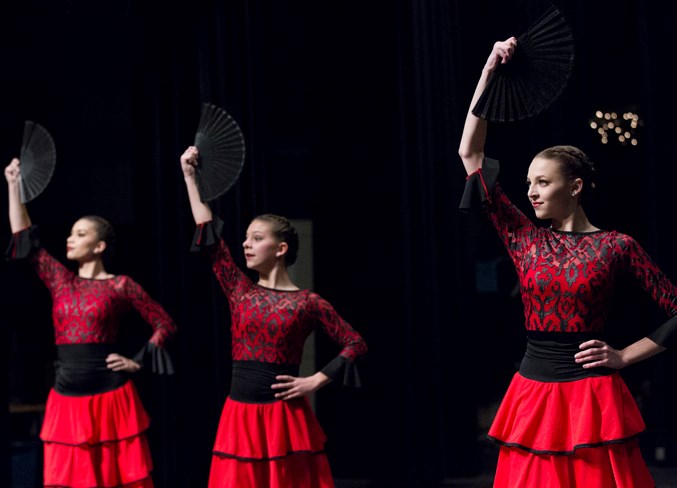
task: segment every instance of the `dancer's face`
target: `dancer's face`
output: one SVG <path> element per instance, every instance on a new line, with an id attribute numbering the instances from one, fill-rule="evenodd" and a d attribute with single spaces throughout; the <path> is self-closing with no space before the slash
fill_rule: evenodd
<path id="1" fill-rule="evenodd" d="M 580 179 L 571 180 L 562 173 L 559 162 L 551 159 L 536 158 L 532 161 L 527 175 L 528 197 L 534 209 L 537 218 L 561 220 L 565 218 L 574 211 L 578 203 L 578 199 L 576 195 L 580 190 Z"/>
<path id="2" fill-rule="evenodd" d="M 67 240 L 67 251 L 66 258 L 80 262 L 84 262 L 102 258 L 101 254 L 105 248 L 105 242 L 100 240 L 94 223 L 86 219 L 81 219 L 76 221 Z"/>
<path id="3" fill-rule="evenodd" d="M 284 255 L 287 247 L 286 243 L 281 241 L 275 236 L 270 224 L 266 222 L 258 220 L 253 220 L 249 226 L 246 233 L 246 238 L 243 244 L 244 252 L 248 268 L 260 271 L 272 268 Z"/>

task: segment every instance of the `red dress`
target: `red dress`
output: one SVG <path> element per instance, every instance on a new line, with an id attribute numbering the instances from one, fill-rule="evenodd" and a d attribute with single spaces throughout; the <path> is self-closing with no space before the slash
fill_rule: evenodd
<path id="1" fill-rule="evenodd" d="M 517 270 L 526 319 L 527 349 L 519 371 L 515 374 L 489 431 L 489 437 L 501 446 L 494 487 L 602 487 L 647 488 L 656 486 L 640 453 L 637 437 L 646 428 L 634 399 L 617 371 L 604 368 L 583 369 L 573 358 L 581 343 L 590 339 L 603 339 L 609 312 L 609 301 L 620 275 L 630 276 L 671 316 L 677 315 L 677 290 L 634 239 L 612 230 L 586 233 L 564 232 L 536 226 L 511 203 L 494 180 L 497 174 L 497 162 L 486 158 L 483 169 L 469 176 L 464 199 L 471 193 L 481 200 Z M 660 344 L 667 328 L 675 327 L 672 320 L 651 338 Z"/>
<path id="2" fill-rule="evenodd" d="M 114 351 L 120 322 L 125 313 L 135 308 L 154 331 L 147 348 L 154 357 L 154 364 L 160 362 L 157 358 L 165 354 L 162 347 L 166 338 L 176 330 L 172 318 L 129 276 L 119 275 L 109 279 L 99 280 L 81 278 L 66 268 L 30 238 L 33 228 L 15 234 L 8 255 L 14 258 L 30 256 L 30 262 L 51 293 L 53 304 L 52 315 L 58 356 L 55 387 L 50 390 L 40 436 L 44 445 L 44 487 L 83 488 L 103 487 L 152 488 L 152 462 L 145 434 L 150 422 L 132 381 L 123 373 L 116 373 L 106 369 L 105 356 Z"/>
<path id="3" fill-rule="evenodd" d="M 342 347 L 340 354 L 322 370 L 329 378 L 341 380 L 346 384 L 354 384 L 359 380 L 353 360 L 365 353 L 367 348 L 361 336 L 339 316 L 328 302 L 310 290 L 285 291 L 266 288 L 255 284 L 236 266 L 226 245 L 220 237 L 220 221 L 199 226 L 194 243 L 201 247 L 209 247 L 214 272 L 229 302 L 231 317 L 233 376 L 230 393 L 224 406 L 214 446 L 209 484 L 209 488 L 329 488 L 334 486 L 330 469 L 324 449 L 325 436 L 306 398 L 283 401 L 275 399 L 271 387 L 277 374 L 298 375 L 305 340 L 312 331 L 319 327 Z"/>

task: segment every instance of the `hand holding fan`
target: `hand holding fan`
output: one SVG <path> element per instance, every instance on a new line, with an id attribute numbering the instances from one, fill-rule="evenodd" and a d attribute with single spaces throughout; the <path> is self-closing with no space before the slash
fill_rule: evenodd
<path id="1" fill-rule="evenodd" d="M 34 199 L 46 188 L 52 177 L 56 162 L 56 154 L 55 145 L 52 137 L 44 127 L 32 121 L 25 121 L 22 146 L 20 152 L 20 182 L 19 189 L 21 202 L 26 203 Z"/>
<path id="2" fill-rule="evenodd" d="M 495 122 L 504 122 L 520 120 L 536 115 L 551 104 L 562 92 L 572 71 L 574 58 L 574 46 L 572 33 L 560 12 L 553 5 L 517 39 L 517 46 L 512 58 L 508 63 L 497 67 L 472 112 L 476 116 Z"/>
<path id="3" fill-rule="evenodd" d="M 202 201 L 206 202 L 214 199 L 227 192 L 238 179 L 244 164 L 245 147 L 243 134 L 235 120 L 222 109 L 212 104 L 203 104 L 194 144 L 199 150 L 198 163 L 195 170 L 196 180 Z"/>

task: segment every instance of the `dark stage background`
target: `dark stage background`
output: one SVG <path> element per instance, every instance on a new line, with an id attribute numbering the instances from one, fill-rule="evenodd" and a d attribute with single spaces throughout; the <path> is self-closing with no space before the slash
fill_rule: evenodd
<path id="1" fill-rule="evenodd" d="M 178 370 L 174 377 L 157 379 L 143 373 L 136 380 L 154 423 L 150 432 L 158 488 L 206 486 L 213 438 L 230 380 L 227 305 L 203 257 L 187 253 L 194 228 L 177 158 L 193 139 L 202 101 L 223 107 L 241 124 L 247 144 L 246 166 L 237 185 L 213 206 L 226 222 L 224 237 L 237 252 L 247 224 L 254 215 L 268 211 L 313 221 L 315 287 L 366 339 L 371 350 L 363 365 L 368 386 L 359 392 L 331 386 L 317 393 L 317 414 L 329 438 L 328 453 L 336 477 L 392 482 L 407 486 L 433 486 L 448 478 L 475 475 L 492 468 L 483 436 L 486 418 L 496 406 L 523 352 L 521 305 L 513 293 L 515 278 L 496 237 L 482 217 L 460 214 L 457 209 L 465 175 L 456 151 L 473 87 L 494 41 L 519 34 L 551 3 L 544 1 L 435 0 L 151 2 L 145 1 L 69 1 L 5 3 L 0 9 L 0 61 L 2 65 L 0 163 L 18 154 L 24 120 L 35 120 L 49 129 L 56 141 L 59 162 L 51 185 L 28 208 L 50 252 L 64 260 L 64 241 L 73 221 L 83 214 L 100 213 L 115 224 L 119 239 L 113 272 L 130 274 L 167 308 L 181 329 L 170 347 Z M 677 279 L 674 142 L 675 102 L 671 66 L 675 7 L 637 1 L 591 2 L 555 1 L 568 19 L 576 41 L 576 66 L 564 94 L 544 113 L 526 122 L 490 126 L 488 154 L 502 160 L 503 186 L 520 206 L 526 202 L 523 179 L 532 156 L 547 145 L 573 144 L 585 149 L 598 163 L 601 174 L 600 198 L 592 213 L 594 224 L 634 235 L 670 277 Z M 53 353 L 49 295 L 23 263 L 0 263 L 1 400 L 16 406 L 43 403 L 49 387 Z M 649 430 L 642 440 L 649 463 L 677 465 L 675 353 L 669 352 L 623 372 L 645 415 Z M 587 123 L 597 109 L 639 112 L 638 146 L 602 145 Z M 640 338 L 664 319 L 655 306 L 629 286 L 615 321 L 626 329 L 618 341 Z M 35 418 L 2 410 L 1 486 L 9 486 L 10 467 L 17 463 L 16 441 L 35 442 Z M 131 316 L 122 336 L 131 351 L 147 336 L 148 328 Z M 337 354 L 334 344 L 320 336 L 316 349 L 320 366 Z M 0 219 L 0 234 L 9 240 L 7 219 Z"/>

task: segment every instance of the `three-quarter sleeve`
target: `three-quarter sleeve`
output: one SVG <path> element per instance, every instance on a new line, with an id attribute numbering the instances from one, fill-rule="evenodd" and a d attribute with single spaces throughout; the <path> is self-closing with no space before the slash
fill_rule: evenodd
<path id="1" fill-rule="evenodd" d="M 75 274 L 56 259 L 40 245 L 38 226 L 34 225 L 28 228 L 13 234 L 8 248 L 6 254 L 7 259 L 14 260 L 27 259 L 35 270 L 39 278 L 47 287 L 52 295 L 67 280 L 71 279 Z"/>
<path id="2" fill-rule="evenodd" d="M 22 230 L 13 234 L 5 254 L 8 260 L 28 258 L 33 253 L 40 249 L 40 244 L 38 228 L 35 224 L 30 227 Z"/>
<path id="3" fill-rule="evenodd" d="M 230 250 L 221 237 L 223 223 L 218 217 L 214 216 L 213 220 L 198 225 L 195 231 L 191 247 L 192 252 L 204 251 L 209 252 L 212 262 L 212 268 L 216 278 L 232 306 L 237 300 L 252 284 L 251 279 L 237 266 L 232 257 Z"/>
<path id="4" fill-rule="evenodd" d="M 341 382 L 344 386 L 359 387 L 362 383 L 356 362 L 359 358 L 365 355 L 367 351 L 367 346 L 362 336 L 345 321 L 336 311 L 331 304 L 313 292 L 310 297 L 313 302 L 314 315 L 321 327 L 329 337 L 342 347 L 341 351 L 334 359 L 321 370 L 325 374 L 333 380 Z"/>
<path id="5" fill-rule="evenodd" d="M 191 252 L 199 252 L 217 245 L 221 239 L 221 235 L 223 228 L 223 222 L 218 216 L 213 216 L 212 220 L 197 225 L 194 234 L 190 249 Z"/>
<path id="6" fill-rule="evenodd" d="M 481 168 L 467 177 L 465 189 L 460 208 L 464 211 L 483 208 L 497 232 L 499 237 L 508 251 L 514 264 L 520 269 L 519 264 L 536 236 L 539 228 L 514 205 L 503 191 L 498 181 L 499 165 L 497 160 L 485 157 Z"/>
<path id="7" fill-rule="evenodd" d="M 485 205 L 491 202 L 491 198 L 496 184 L 499 172 L 499 164 L 498 160 L 486 157 L 483 160 L 481 168 L 467 176 L 464 190 L 459 207 L 462 211 L 469 211 L 477 209 L 483 209 Z"/>
<path id="8" fill-rule="evenodd" d="M 637 282 L 668 315 L 672 317 L 647 337 L 663 347 L 669 347 L 677 343 L 677 288 L 672 282 L 661 270 L 639 243 L 629 236 L 621 234 L 618 243 L 624 256 L 627 269 Z"/>
<path id="9" fill-rule="evenodd" d="M 134 359 L 144 365 L 150 361 L 153 373 L 164 374 L 172 374 L 174 370 L 171 359 L 164 347 L 168 338 L 176 332 L 176 326 L 173 320 L 160 304 L 149 296 L 143 288 L 131 278 L 125 276 L 124 285 L 124 297 L 130 304 L 153 329 L 153 333 L 146 345 L 135 355 Z"/>

